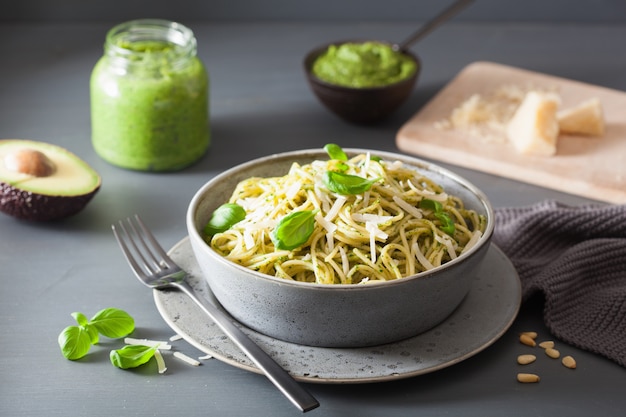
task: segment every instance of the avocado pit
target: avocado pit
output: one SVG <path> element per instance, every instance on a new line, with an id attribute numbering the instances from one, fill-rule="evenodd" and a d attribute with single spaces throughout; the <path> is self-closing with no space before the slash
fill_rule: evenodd
<path id="1" fill-rule="evenodd" d="M 36 221 L 46 221 L 64 218 L 77 213 L 83 209 L 100 188 L 101 178 L 88 164 L 66 149 L 49 143 L 17 139 L 0 140 L 0 212 L 22 219 Z"/>
<path id="2" fill-rule="evenodd" d="M 46 154 L 38 150 L 25 148 L 26 149 L 18 149 L 17 151 L 7 154 L 4 159 L 5 166 L 9 170 L 37 177 L 46 177 L 52 175 L 56 169 L 54 162 L 49 159 Z"/>

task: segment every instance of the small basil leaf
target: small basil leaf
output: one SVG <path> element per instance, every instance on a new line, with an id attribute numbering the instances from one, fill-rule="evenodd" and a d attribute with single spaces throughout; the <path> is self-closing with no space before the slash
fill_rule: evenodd
<path id="1" fill-rule="evenodd" d="M 434 214 L 437 219 L 442 223 L 440 227 L 443 231 L 449 235 L 453 235 L 455 231 L 455 226 L 454 222 L 450 217 L 449 215 L 443 212 L 439 212 Z"/>
<path id="2" fill-rule="evenodd" d="M 76 360 L 85 356 L 88 352 L 91 346 L 91 338 L 88 333 L 83 327 L 77 326 L 68 326 L 58 335 L 58 343 L 61 349 L 61 351 L 64 357 L 70 360 Z"/>
<path id="3" fill-rule="evenodd" d="M 245 218 L 246 214 L 245 210 L 239 205 L 232 203 L 226 203 L 216 209 L 212 214 L 211 218 L 203 230 L 206 236 L 211 236 L 225 231 Z"/>
<path id="4" fill-rule="evenodd" d="M 132 345 L 128 345 L 120 349 L 110 351 L 110 360 L 113 365 L 119 368 L 124 369 L 134 368 L 147 363 L 153 356 L 158 346 Z"/>
<path id="5" fill-rule="evenodd" d="M 440 202 L 429 199 L 422 199 L 419 204 L 419 205 L 421 209 L 430 210 L 436 213 L 440 212 L 443 210 L 443 206 Z"/>
<path id="6" fill-rule="evenodd" d="M 347 155 L 339 145 L 333 143 L 329 143 L 324 146 L 324 149 L 327 153 L 331 159 L 333 159 L 343 161 L 347 161 L 348 159 Z"/>
<path id="7" fill-rule="evenodd" d="M 370 158 L 370 160 L 375 161 L 379 163 L 382 162 L 382 158 L 378 156 L 374 155 L 371 155 Z"/>
<path id="8" fill-rule="evenodd" d="M 78 312 L 74 312 L 70 315 L 74 318 L 78 325 L 83 326 L 87 325 L 89 321 L 87 317 L 82 313 Z"/>
<path id="9" fill-rule="evenodd" d="M 135 327 L 133 318 L 129 314 L 122 310 L 114 308 L 108 308 L 100 311 L 92 318 L 89 324 L 95 327 L 100 334 L 110 338 L 120 338 L 132 333 Z"/>
<path id="10" fill-rule="evenodd" d="M 359 176 L 330 171 L 326 171 L 323 178 L 325 186 L 331 191 L 343 195 L 353 195 L 362 193 L 369 190 L 374 183 L 381 179 L 377 179 L 369 180 Z"/>
<path id="11" fill-rule="evenodd" d="M 272 232 L 270 236 L 272 241 L 277 249 L 282 250 L 292 250 L 304 244 L 309 238 L 313 232 L 315 224 L 315 215 L 318 211 L 297 211 L 288 215 L 283 218 Z"/>

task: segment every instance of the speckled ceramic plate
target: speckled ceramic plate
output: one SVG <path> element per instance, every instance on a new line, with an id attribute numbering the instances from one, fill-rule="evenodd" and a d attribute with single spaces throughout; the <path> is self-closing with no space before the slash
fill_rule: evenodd
<path id="1" fill-rule="evenodd" d="M 244 332 L 267 352 L 297 380 L 313 383 L 365 383 L 386 381 L 410 377 L 435 371 L 455 364 L 476 354 L 492 344 L 508 329 L 517 315 L 521 301 L 521 289 L 518 276 L 511 262 L 496 246 L 492 245 L 476 275 L 472 288 L 457 310 L 437 327 L 412 338 L 395 343 L 373 347 L 357 348 L 323 348 L 298 345 L 278 340 L 240 326 Z M 261 373 L 256 367 L 187 296 L 175 291 L 155 291 L 154 296 L 157 308 L 170 327 L 196 348 L 230 365 L 253 372 Z M 173 247 L 169 253 L 173 260 L 191 274 L 190 282 L 195 289 L 217 303 L 202 276 L 191 249 L 189 241 L 187 237 Z"/>

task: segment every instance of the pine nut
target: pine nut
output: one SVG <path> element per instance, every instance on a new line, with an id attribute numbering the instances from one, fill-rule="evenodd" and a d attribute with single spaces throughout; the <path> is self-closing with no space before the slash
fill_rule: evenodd
<path id="1" fill-rule="evenodd" d="M 538 335 L 537 332 L 531 331 L 525 331 L 527 332 L 523 332 L 519 335 L 525 335 L 531 338 L 532 339 L 536 339 Z"/>
<path id="2" fill-rule="evenodd" d="M 519 355 L 517 359 L 518 364 L 525 365 L 529 364 L 535 361 L 537 356 L 529 354 L 525 354 L 523 355 Z"/>
<path id="3" fill-rule="evenodd" d="M 553 341 L 544 341 L 538 344 L 542 348 L 546 349 L 550 348 L 554 348 L 555 344 Z"/>
<path id="4" fill-rule="evenodd" d="M 550 357 L 554 359 L 556 359 L 560 357 L 560 353 L 558 350 L 551 348 L 549 348 L 545 350 L 545 353 Z"/>
<path id="5" fill-rule="evenodd" d="M 540 377 L 539 376 L 535 374 L 525 373 L 519 373 L 518 372 L 517 377 L 518 382 L 525 383 L 536 383 L 540 381 Z"/>
<path id="6" fill-rule="evenodd" d="M 576 363 L 575 359 L 571 356 L 564 356 L 562 360 L 562 364 L 566 367 L 571 369 L 575 369 L 576 367 Z"/>
<path id="7" fill-rule="evenodd" d="M 527 334 L 526 333 L 522 333 L 519 339 L 522 344 L 533 347 L 536 346 L 536 343 L 534 339 Z"/>

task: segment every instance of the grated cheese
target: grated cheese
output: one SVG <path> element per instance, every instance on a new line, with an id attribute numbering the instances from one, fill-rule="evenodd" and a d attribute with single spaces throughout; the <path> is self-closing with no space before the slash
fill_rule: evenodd
<path id="1" fill-rule="evenodd" d="M 318 212 L 315 216 L 315 220 L 329 233 L 333 233 L 337 230 L 337 226 L 329 221 Z"/>
<path id="2" fill-rule="evenodd" d="M 255 245 L 255 241 L 253 236 L 252 233 L 251 228 L 245 228 L 243 232 L 244 244 L 247 250 L 249 250 L 253 249 Z"/>
<path id="3" fill-rule="evenodd" d="M 192 366 L 198 366 L 202 363 L 180 352 L 177 351 L 173 353 L 173 356 Z"/>
<path id="4" fill-rule="evenodd" d="M 159 374 L 162 374 L 166 372 L 167 368 L 165 364 L 164 359 L 160 351 L 158 349 L 154 352 L 154 356 L 156 360 Z"/>
<path id="5" fill-rule="evenodd" d="M 141 345 L 150 347 L 157 346 L 157 349 L 162 350 L 171 350 L 172 346 L 164 341 L 160 341 L 144 339 L 139 339 L 128 337 L 127 336 L 124 340 L 125 343 L 129 345 Z"/>
<path id="6" fill-rule="evenodd" d="M 426 270 L 434 269 L 434 265 L 430 262 L 428 260 L 422 252 L 417 242 L 414 242 L 413 246 L 412 244 L 412 249 L 414 253 L 414 255 Z"/>
<path id="7" fill-rule="evenodd" d="M 472 236 L 465 246 L 461 252 L 461 254 L 465 253 L 466 252 L 476 245 L 476 244 L 482 236 L 482 232 L 479 230 L 477 230 L 473 232 Z"/>
<path id="8" fill-rule="evenodd" d="M 417 219 L 421 219 L 422 217 L 422 213 L 415 207 L 408 203 L 404 200 L 398 196 L 394 195 L 392 198 L 395 203 L 401 208 L 408 213 Z"/>
<path id="9" fill-rule="evenodd" d="M 363 206 L 365 207 L 369 206 L 370 192 L 369 190 L 363 193 Z"/>
<path id="10" fill-rule="evenodd" d="M 299 181 L 295 181 L 286 191 L 286 198 L 291 200 L 297 195 L 300 190 L 302 183 Z"/>
<path id="11" fill-rule="evenodd" d="M 334 235 L 332 232 L 328 232 L 326 235 L 327 241 L 327 248 L 329 252 L 333 251 L 334 247 L 335 247 L 334 242 Z"/>
<path id="12" fill-rule="evenodd" d="M 444 238 L 436 234 L 434 236 L 435 240 L 442 244 L 446 247 L 448 254 L 450 257 L 450 259 L 455 259 L 457 256 L 456 251 L 451 240 L 447 238 Z"/>
<path id="13" fill-rule="evenodd" d="M 379 229 L 376 223 L 367 221 L 365 225 L 366 230 L 370 233 L 370 235 L 380 239 L 384 241 L 388 238 L 388 234 Z"/>
<path id="14" fill-rule="evenodd" d="M 353 220 L 360 222 L 368 222 L 376 224 L 383 224 L 388 222 L 392 220 L 394 216 L 387 216 L 377 215 L 369 213 L 353 213 L 351 216 Z"/>
<path id="15" fill-rule="evenodd" d="M 348 258 L 344 248 L 341 246 L 339 246 L 339 250 L 342 262 L 342 267 L 344 275 L 348 276 L 350 267 Z"/>
<path id="16" fill-rule="evenodd" d="M 369 221 L 364 224 L 366 229 L 370 234 L 369 238 L 370 242 L 370 254 L 372 263 L 376 263 L 376 248 L 375 241 L 376 243 L 376 238 L 380 238 L 384 241 L 388 238 L 388 234 L 379 229 L 375 223 Z"/>
<path id="17" fill-rule="evenodd" d="M 344 196 L 338 196 L 336 200 L 331 208 L 327 213 L 324 219 L 330 222 L 335 218 L 347 200 L 348 199 Z"/>
<path id="18" fill-rule="evenodd" d="M 440 193 L 436 193 L 433 191 L 426 189 L 421 189 L 416 187 L 411 180 L 407 180 L 407 184 L 416 194 L 430 199 L 435 201 L 444 202 L 448 199 L 448 194 L 444 192 Z"/>

